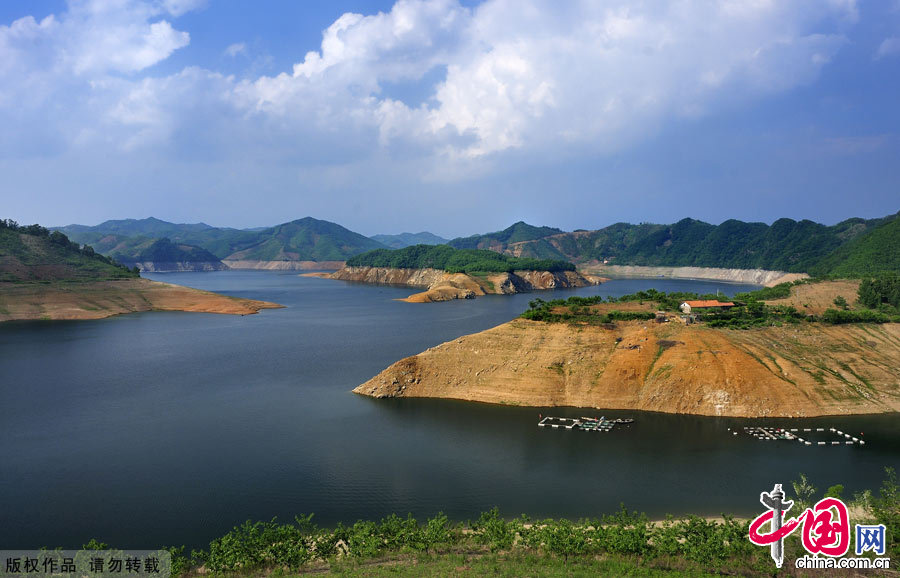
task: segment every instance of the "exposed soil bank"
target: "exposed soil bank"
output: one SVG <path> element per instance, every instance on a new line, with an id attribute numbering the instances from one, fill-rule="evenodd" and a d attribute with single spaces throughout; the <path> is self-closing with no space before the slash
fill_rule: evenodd
<path id="1" fill-rule="evenodd" d="M 184 261 L 178 262 L 151 262 L 129 262 L 125 264 L 131 267 L 136 266 L 143 272 L 194 272 L 227 270 L 229 267 L 220 261 L 212 262 L 188 262 Z"/>
<path id="2" fill-rule="evenodd" d="M 143 311 L 185 311 L 247 315 L 263 309 L 284 307 L 275 303 L 237 298 L 201 290 L 143 279 L 88 282 L 59 282 L 47 284 L 22 284 L 0 283 L 0 321 L 29 320 L 97 319 L 119 314 Z"/>
<path id="3" fill-rule="evenodd" d="M 344 266 L 344 261 L 297 261 L 291 260 L 271 261 L 223 259 L 223 263 L 231 269 L 275 270 L 338 270 Z"/>
<path id="4" fill-rule="evenodd" d="M 553 324 L 518 319 L 489 330 L 453 340 L 397 362 L 355 389 L 355 393 L 376 397 L 432 397 L 529 406 L 570 406 L 745 417 L 791 417 L 900 411 L 900 324 L 831 326 L 819 324 L 804 324 L 748 330 L 722 330 L 680 323 L 620 322 L 608 327 Z"/>
<path id="5" fill-rule="evenodd" d="M 582 265 L 579 269 L 590 273 L 612 277 L 653 278 L 657 277 L 693 279 L 705 279 L 770 286 L 785 282 L 809 277 L 804 273 L 789 273 L 780 271 L 731 269 L 696 267 L 657 267 L 614 265 Z"/>
<path id="6" fill-rule="evenodd" d="M 419 303 L 445 301 L 453 299 L 468 299 L 487 294 L 512 294 L 536 290 L 583 287 L 600 283 L 603 279 L 570 271 L 559 272 L 539 271 L 516 271 L 512 273 L 491 273 L 480 275 L 457 273 L 450 273 L 436 269 L 404 269 L 373 267 L 345 267 L 332 274 L 306 274 L 312 276 L 349 281 L 379 284 L 399 285 L 426 288 L 426 291 L 409 296 L 403 301 Z"/>

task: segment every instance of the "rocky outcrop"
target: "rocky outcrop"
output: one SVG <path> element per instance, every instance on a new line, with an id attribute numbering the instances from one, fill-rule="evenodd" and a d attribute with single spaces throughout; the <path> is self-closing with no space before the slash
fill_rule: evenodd
<path id="1" fill-rule="evenodd" d="M 445 301 L 455 299 L 468 299 L 487 294 L 512 294 L 537 290 L 583 287 L 600 283 L 602 279 L 598 277 L 588 276 L 572 271 L 555 272 L 545 271 L 517 271 L 510 273 L 492 273 L 481 275 L 472 275 L 461 273 L 449 273 L 441 270 L 428 268 L 420 269 L 409 269 L 374 267 L 346 267 L 332 274 L 309 274 L 315 276 L 348 281 L 427 288 L 426 291 L 409 296 L 405 301 L 419 303 Z"/>
<path id="2" fill-rule="evenodd" d="M 143 272 L 184 272 L 215 271 L 226 270 L 230 268 L 219 260 L 214 262 L 138 262 L 124 263 L 130 267 L 137 266 Z"/>
<path id="3" fill-rule="evenodd" d="M 268 261 L 252 260 L 224 259 L 223 262 L 231 269 L 270 270 L 287 270 L 291 271 L 302 270 L 336 270 L 341 269 L 344 265 L 344 261 L 311 261 L 289 260 Z"/>
<path id="4" fill-rule="evenodd" d="M 415 269 L 410 269 L 375 267 L 345 267 L 328 276 L 329 278 L 341 280 L 376 284 L 399 285 L 414 287 L 430 287 L 444 279 L 448 275 L 443 271 L 431 268 Z"/>
<path id="5" fill-rule="evenodd" d="M 834 326 L 811 324 L 748 330 L 722 330 L 678 323 L 619 322 L 610 326 L 577 326 L 537 322 L 519 319 L 480 333 L 465 336 L 399 361 L 355 389 L 355 393 L 375 397 L 435 397 L 493 403 L 538 406 L 564 406 L 644 410 L 692 414 L 749 417 L 789 417 L 900 411 L 900 324 Z"/>
<path id="6" fill-rule="evenodd" d="M 809 277 L 804 273 L 791 273 L 758 269 L 749 270 L 700 267 L 654 267 L 644 266 L 592 264 L 579 267 L 585 271 L 610 277 L 637 278 L 657 278 L 705 279 L 770 286 Z"/>

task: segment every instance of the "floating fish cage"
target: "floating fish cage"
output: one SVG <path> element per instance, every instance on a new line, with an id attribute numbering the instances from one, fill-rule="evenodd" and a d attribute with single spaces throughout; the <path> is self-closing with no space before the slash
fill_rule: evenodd
<path id="1" fill-rule="evenodd" d="M 784 428 L 761 426 L 751 426 L 743 428 L 744 433 L 759 440 L 767 441 L 780 440 L 796 441 L 806 446 L 849 445 L 865 445 L 865 441 L 833 427 L 829 428 Z M 816 434 L 825 434 L 830 439 L 824 440 L 811 440 L 810 437 L 823 437 Z M 728 428 L 732 435 L 737 436 L 739 432 Z"/>
<path id="2" fill-rule="evenodd" d="M 616 425 L 633 423 L 635 421 L 630 418 L 614 419 L 610 420 L 602 416 L 598 418 L 594 417 L 568 418 L 562 417 L 547 416 L 542 418 L 538 423 L 538 427 L 551 427 L 549 428 L 601 432 L 610 432 Z"/>

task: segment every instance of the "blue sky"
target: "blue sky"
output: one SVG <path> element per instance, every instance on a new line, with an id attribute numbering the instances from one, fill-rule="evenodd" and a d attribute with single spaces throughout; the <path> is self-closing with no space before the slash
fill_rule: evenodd
<path id="1" fill-rule="evenodd" d="M 269 225 L 309 215 L 334 221 L 365 234 L 428 230 L 449 237 L 499 229 L 517 220 L 567 229 L 603 227 L 615 222 L 673 222 L 687 216 L 717 223 L 729 218 L 769 222 L 784 216 L 833 223 L 851 216 L 879 217 L 900 210 L 900 1 L 853 0 L 630 2 L 554 2 L 537 0 L 350 2 L 199 0 L 61 0 L 0 3 L 0 195 L 4 218 L 54 225 L 153 215 L 171 221 L 242 227 Z"/>

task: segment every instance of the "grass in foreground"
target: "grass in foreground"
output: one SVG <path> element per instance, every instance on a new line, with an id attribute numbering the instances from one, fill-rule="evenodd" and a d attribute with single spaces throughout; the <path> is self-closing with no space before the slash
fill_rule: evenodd
<path id="1" fill-rule="evenodd" d="M 211 542 L 209 551 L 194 551 L 188 558 L 183 548 L 170 548 L 174 576 L 280 576 L 316 573 L 343 576 L 605 576 L 701 576 L 722 575 L 763 576 L 776 574 L 768 549 L 750 544 L 747 523 L 727 516 L 717 521 L 693 516 L 653 523 L 643 514 L 627 511 L 623 505 L 619 512 L 599 518 L 574 521 L 563 519 L 530 520 L 524 516 L 511 520 L 503 519 L 495 507 L 470 523 L 452 524 L 442 513 L 420 525 L 413 517 L 388 516 L 379 522 L 361 520 L 349 526 L 340 524 L 334 529 L 316 527 L 311 515 L 296 517 L 294 523 L 247 522 Z M 868 491 L 855 495 L 850 505 L 863 513 L 850 521 L 886 525 L 887 555 L 893 555 L 900 544 L 900 489 L 894 469 L 886 468 L 887 477 L 877 496 Z M 785 540 L 785 565 L 779 576 L 828 575 L 819 571 L 794 570 L 794 560 L 805 553 L 796 532 Z M 798 512 L 813 504 L 821 494 L 803 475 L 793 486 Z M 844 487 L 832 485 L 823 496 L 840 497 Z M 104 549 L 108 546 L 93 540 L 84 549 Z"/>

